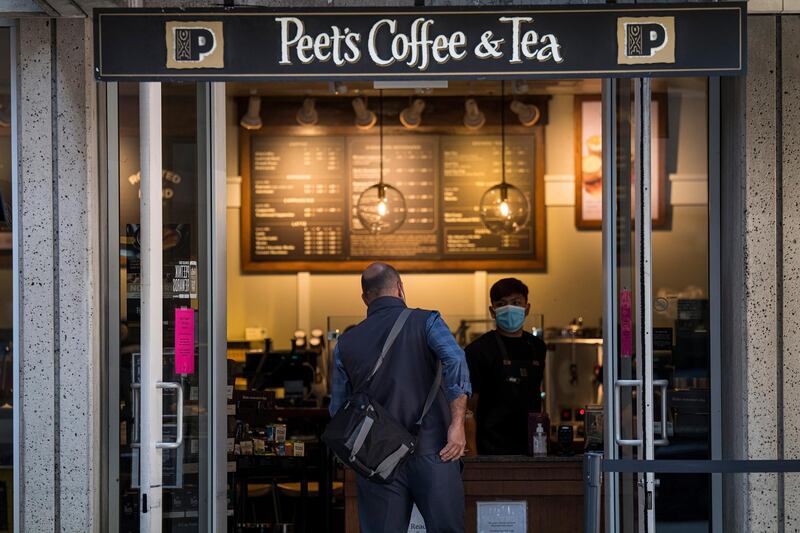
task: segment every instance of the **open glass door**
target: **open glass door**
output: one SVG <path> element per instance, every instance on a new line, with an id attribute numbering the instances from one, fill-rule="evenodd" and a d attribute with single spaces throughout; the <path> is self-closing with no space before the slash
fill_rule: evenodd
<path id="1" fill-rule="evenodd" d="M 656 431 L 654 411 L 654 386 L 652 370 L 651 260 L 650 255 L 651 222 L 650 183 L 650 79 L 618 79 L 604 82 L 604 213 L 605 315 L 611 327 L 605 328 L 605 380 L 607 384 L 606 407 L 606 452 L 609 459 L 653 460 L 655 444 L 661 444 L 666 431 Z M 655 480 L 653 474 L 626 474 L 608 473 L 606 480 L 606 518 L 608 531 L 648 533 L 655 531 Z M 659 429 L 665 427 L 666 420 L 662 413 Z"/>
<path id="2" fill-rule="evenodd" d="M 605 303 L 604 316 L 609 327 L 603 327 L 605 348 L 604 377 L 608 393 L 605 397 L 606 437 L 606 457 L 610 459 L 644 459 L 643 432 L 641 367 L 637 344 L 634 340 L 639 308 L 636 304 L 640 297 L 637 287 L 637 248 L 631 207 L 635 200 L 635 184 L 631 179 L 634 173 L 635 84 L 642 82 L 626 79 L 603 81 L 603 238 Z M 642 531 L 640 521 L 646 521 L 647 514 L 642 475 L 609 473 L 606 478 L 606 530 L 622 532 Z"/>
<path id="3" fill-rule="evenodd" d="M 224 255 L 219 259 L 218 249 L 224 254 L 224 138 L 215 141 L 215 133 L 224 128 L 214 120 L 214 94 L 220 101 L 225 88 L 206 84 L 164 84 L 141 99 L 143 84 L 106 84 L 104 92 L 107 118 L 109 257 L 109 401 L 109 530 L 124 532 L 153 531 L 175 532 L 224 531 L 226 515 L 225 454 L 225 397 L 224 308 L 214 314 L 214 301 L 224 302 Z M 153 159 L 161 190 L 154 193 L 157 202 L 145 221 L 140 198 L 146 192 L 141 175 L 144 143 L 159 153 Z M 147 334 L 142 302 L 149 281 L 142 279 L 148 268 L 160 272 L 161 291 L 156 321 L 161 326 Z M 158 262 L 148 262 L 145 232 L 153 224 L 160 226 L 160 245 L 148 244 L 161 252 Z M 151 492 L 145 505 L 143 486 L 145 462 L 150 464 Z M 148 426 L 152 436 L 151 459 L 141 461 Z M 156 408 L 144 409 L 143 393 L 155 398 Z M 150 355 L 148 368 L 146 340 L 149 336 Z M 222 350 L 217 349 L 221 330 Z M 219 168 L 223 177 L 220 191 Z"/>
<path id="4" fill-rule="evenodd" d="M 606 456 L 610 459 L 712 459 L 712 388 L 710 259 L 709 160 L 708 80 L 701 78 L 678 78 L 665 80 L 625 79 L 604 81 L 604 238 L 605 316 L 610 327 L 605 328 L 604 381 L 607 385 L 606 406 Z M 720 525 L 712 523 L 712 476 L 702 473 L 680 474 L 626 473 L 606 473 L 606 530 L 624 532 L 707 532 Z M 692 493 L 689 503 L 684 495 Z"/>

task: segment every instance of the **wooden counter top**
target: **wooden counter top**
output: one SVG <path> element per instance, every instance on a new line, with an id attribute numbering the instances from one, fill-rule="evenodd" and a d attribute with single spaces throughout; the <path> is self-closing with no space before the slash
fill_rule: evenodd
<path id="1" fill-rule="evenodd" d="M 582 464 L 583 459 L 583 455 L 561 456 L 557 456 L 553 455 L 544 457 L 536 457 L 524 455 L 480 455 L 476 456 L 467 456 L 463 459 L 465 464 L 468 463 L 572 463 L 576 462 Z"/>
<path id="2" fill-rule="evenodd" d="M 506 500 L 527 501 L 528 509 L 528 532 L 573 533 L 583 529 L 583 496 L 584 490 L 581 455 L 566 457 L 552 456 L 544 457 L 512 456 L 474 456 L 465 458 L 463 477 L 465 497 L 465 533 L 472 533 L 476 531 L 478 501 Z M 345 482 L 346 514 L 346 533 L 359 533 L 355 474 L 348 469 Z"/>

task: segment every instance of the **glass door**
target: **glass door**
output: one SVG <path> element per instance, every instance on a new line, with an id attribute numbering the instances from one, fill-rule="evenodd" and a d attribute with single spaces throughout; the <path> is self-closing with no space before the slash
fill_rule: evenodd
<path id="1" fill-rule="evenodd" d="M 608 459 L 655 460 L 711 459 L 714 439 L 711 402 L 713 386 L 711 340 L 711 264 L 709 190 L 709 84 L 705 78 L 624 79 L 604 81 L 603 109 L 604 115 L 604 254 L 605 316 L 609 326 L 605 332 L 604 383 L 608 384 L 606 399 L 606 455 Z M 712 521 L 713 477 L 707 473 L 668 474 L 608 472 L 606 476 L 606 531 L 625 532 L 707 532 L 720 526 Z"/>
<path id="2" fill-rule="evenodd" d="M 226 300 L 214 291 L 224 289 L 224 254 L 220 262 L 218 249 L 225 250 L 224 231 L 224 136 L 221 151 L 214 137 L 224 126 L 215 122 L 215 94 L 219 100 L 222 91 L 210 84 L 150 84 L 121 83 L 104 85 L 108 174 L 108 275 L 109 295 L 108 387 L 109 405 L 108 480 L 109 530 L 122 532 L 155 531 L 175 532 L 224 531 L 227 493 L 225 481 L 225 399 L 224 307 L 216 314 L 213 303 Z M 147 211 L 141 166 L 148 164 L 161 183 Z M 148 290 L 159 301 L 147 305 Z M 222 203 L 222 217 L 218 216 L 218 203 Z"/>

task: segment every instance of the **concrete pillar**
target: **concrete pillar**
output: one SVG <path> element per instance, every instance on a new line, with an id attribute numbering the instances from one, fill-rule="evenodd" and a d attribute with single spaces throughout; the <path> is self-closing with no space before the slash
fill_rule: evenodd
<path id="1" fill-rule="evenodd" d="M 800 91 L 800 16 L 762 16 L 748 18 L 748 73 L 746 79 L 729 82 L 723 94 L 725 113 L 736 115 L 723 125 L 723 219 L 724 311 L 723 364 L 726 369 L 723 386 L 725 399 L 724 412 L 725 457 L 731 459 L 800 459 L 800 413 L 796 408 L 800 399 L 800 247 L 797 236 L 800 230 Z M 725 485 L 726 521 L 724 531 L 793 531 L 800 528 L 800 480 L 796 474 L 755 474 L 727 476 Z M 735 104 L 739 101 L 743 116 Z"/>
<path id="2" fill-rule="evenodd" d="M 775 41 L 776 24 L 774 17 L 750 17 L 748 21 L 749 70 L 746 82 L 746 105 L 745 258 L 746 310 L 747 337 L 745 346 L 747 357 L 747 459 L 777 459 L 778 412 L 776 379 L 778 375 L 777 328 L 776 219 L 776 64 Z M 778 531 L 778 476 L 771 474 L 751 474 L 749 478 L 748 500 L 749 508 L 748 520 L 749 530 L 763 532 Z"/>
<path id="3" fill-rule="evenodd" d="M 18 83 L 18 165 L 19 203 L 15 219 L 20 228 L 19 317 L 20 344 L 19 351 L 20 387 L 18 404 L 20 425 L 18 516 L 20 531 L 94 531 L 98 529 L 100 435 L 98 299 L 98 203 L 94 83 L 91 76 L 92 55 L 91 22 L 83 19 L 21 19 L 17 45 Z"/>
<path id="4" fill-rule="evenodd" d="M 800 459 L 800 412 L 797 408 L 800 403 L 800 243 L 798 239 L 800 235 L 800 54 L 800 16 L 786 15 L 781 17 L 781 42 L 782 58 L 781 81 L 782 103 L 781 139 L 782 213 L 782 274 L 783 296 L 782 300 L 783 342 L 783 415 L 782 428 L 785 459 Z M 784 503 L 785 531 L 796 531 L 800 529 L 800 477 L 796 474 L 785 475 Z"/>
<path id="5" fill-rule="evenodd" d="M 58 468 L 55 454 L 56 392 L 55 388 L 56 374 L 54 358 L 57 338 L 55 332 L 54 227 L 52 114 L 51 84 L 51 21 L 44 19 L 22 19 L 19 24 L 18 59 L 18 169 L 19 203 L 15 222 L 19 227 L 19 324 L 19 402 L 14 408 L 19 410 L 19 491 L 16 495 L 21 510 L 17 520 L 20 531 L 54 531 L 56 523 L 56 472 Z"/>

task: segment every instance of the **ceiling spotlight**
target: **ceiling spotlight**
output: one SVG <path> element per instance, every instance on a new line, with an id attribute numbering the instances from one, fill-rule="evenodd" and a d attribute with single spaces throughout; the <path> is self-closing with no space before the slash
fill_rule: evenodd
<path id="1" fill-rule="evenodd" d="M 400 121 L 403 126 L 409 129 L 417 128 L 422 123 L 422 113 L 426 105 L 424 100 L 417 98 L 412 102 L 410 106 L 402 110 L 399 116 Z"/>
<path id="2" fill-rule="evenodd" d="M 377 123 L 377 117 L 375 113 L 367 108 L 366 104 L 363 98 L 357 97 L 352 100 L 352 105 L 356 115 L 355 122 L 356 127 L 360 129 L 365 130 L 372 128 Z"/>
<path id="3" fill-rule="evenodd" d="M 312 126 L 318 123 L 318 114 L 315 108 L 315 100 L 312 98 L 305 98 L 300 109 L 297 111 L 296 118 L 297 122 L 302 126 Z"/>
<path id="4" fill-rule="evenodd" d="M 527 94 L 529 90 L 528 84 L 526 80 L 518 79 L 513 81 L 512 90 L 513 94 Z"/>
<path id="5" fill-rule="evenodd" d="M 471 98 L 465 101 L 465 113 L 463 121 L 465 127 L 471 130 L 476 130 L 482 127 L 485 123 L 486 119 L 484 113 L 479 108 L 477 102 Z"/>
<path id="6" fill-rule="evenodd" d="M 541 114 L 539 108 L 534 105 L 525 104 L 515 99 L 510 105 L 511 110 L 516 114 L 520 122 L 524 126 L 532 126 L 539 122 Z"/>
<path id="7" fill-rule="evenodd" d="M 247 111 L 240 121 L 240 126 L 248 130 L 257 130 L 261 128 L 263 124 L 260 115 L 261 101 L 261 97 L 257 95 L 251 95 L 249 99 Z"/>
<path id="8" fill-rule="evenodd" d="M 329 91 L 336 95 L 344 95 L 348 94 L 349 89 L 347 85 L 343 82 L 338 81 L 336 82 L 329 82 Z"/>

